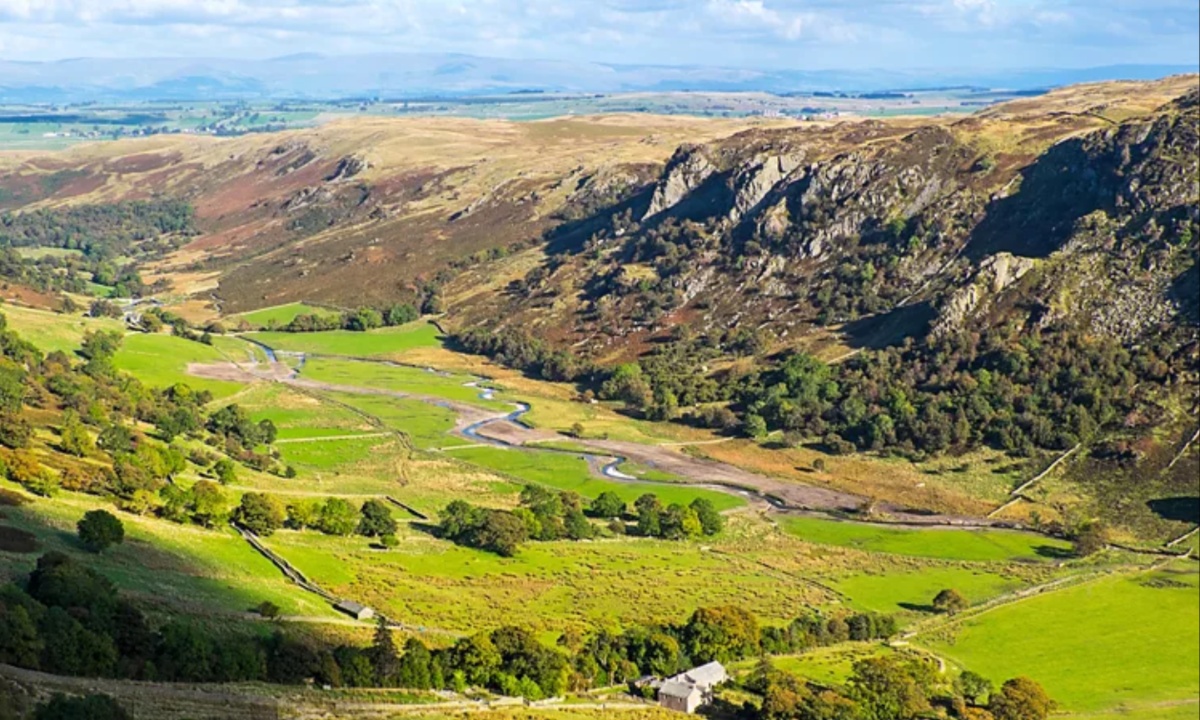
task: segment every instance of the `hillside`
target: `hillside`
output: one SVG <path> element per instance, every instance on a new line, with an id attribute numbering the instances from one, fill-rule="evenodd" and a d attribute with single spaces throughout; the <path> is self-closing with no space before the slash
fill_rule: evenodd
<path id="1" fill-rule="evenodd" d="M 864 486 L 860 472 L 833 475 L 838 490 L 939 512 L 981 514 L 1008 495 L 1004 458 L 1043 467 L 1072 449 L 1085 449 L 1001 517 L 1074 523 L 1097 514 L 1144 538 L 1169 538 L 1179 520 L 1151 503 L 1194 497 L 1197 361 L 1197 77 L 1181 76 L 1153 82 L 1081 85 L 992 107 L 970 116 L 799 123 L 625 116 L 566 118 L 527 123 L 367 118 L 332 122 L 317 129 L 225 139 L 166 137 L 81 146 L 54 155 L 3 155 L 0 207 L 17 213 L 8 230 L 22 257 L 10 258 L 8 298 L 53 307 L 61 291 L 86 295 L 99 283 L 120 293 L 154 294 L 189 320 L 239 322 L 251 311 L 295 302 L 340 309 L 407 303 L 436 315 L 458 344 L 540 379 L 569 382 L 646 420 L 676 420 L 744 438 L 696 451 L 711 458 L 807 484 L 808 465 L 826 453 L 851 454 L 871 468 L 898 455 L 920 474 L 943 472 L 922 463 L 960 461 L 974 480 L 945 480 L 930 498 L 924 481 L 889 474 Z M 115 208 L 102 254 L 66 237 L 102 204 Z M 547 417 L 549 427 L 566 432 L 572 423 Z"/>

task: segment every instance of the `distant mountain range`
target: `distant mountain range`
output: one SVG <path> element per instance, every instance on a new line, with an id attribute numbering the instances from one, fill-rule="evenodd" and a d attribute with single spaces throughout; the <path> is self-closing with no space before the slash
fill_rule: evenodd
<path id="1" fill-rule="evenodd" d="M 94 100 L 339 99 L 364 97 L 407 98 L 432 95 L 445 96 L 480 95 L 521 91 L 573 92 L 762 91 L 778 93 L 833 90 L 856 92 L 960 86 L 1014 89 L 1038 89 L 1082 82 L 1122 79 L 1150 79 L 1197 70 L 1197 65 L 1124 65 L 1069 69 L 1042 68 L 1011 70 L 759 70 L 713 67 L 632 65 L 490 58 L 456 54 L 418 54 L 392 53 L 329 57 L 316 54 L 301 54 L 262 60 L 219 58 L 82 58 L 48 62 L 0 62 L 0 102 L 21 103 L 73 102 Z"/>

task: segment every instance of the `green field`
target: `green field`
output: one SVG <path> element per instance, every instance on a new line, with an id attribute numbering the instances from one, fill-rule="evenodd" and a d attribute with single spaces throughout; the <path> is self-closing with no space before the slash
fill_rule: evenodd
<path id="1" fill-rule="evenodd" d="M 245 386 L 238 383 L 198 378 L 187 373 L 187 366 L 192 363 L 220 363 L 228 360 L 216 347 L 166 334 L 131 334 L 126 336 L 114 360 L 117 369 L 129 372 L 151 387 L 165 387 L 178 383 L 185 383 L 197 390 L 209 390 L 217 398 L 233 394 Z"/>
<path id="2" fill-rule="evenodd" d="M 832 584 L 852 599 L 852 604 L 860 609 L 888 613 L 908 611 L 920 613 L 932 611 L 930 605 L 935 595 L 943 589 L 951 588 L 959 591 L 973 605 L 1025 586 L 1029 582 L 1018 575 L 1006 573 L 1005 568 L 966 567 L 954 565 L 919 565 L 910 570 L 894 569 L 884 573 L 861 573 L 837 581 Z"/>
<path id="3" fill-rule="evenodd" d="M 267 328 L 273 323 L 279 326 L 286 325 L 298 316 L 305 314 L 327 317 L 340 316 L 339 311 L 297 302 L 262 309 L 237 315 L 231 317 L 233 321 L 243 320 L 253 326 L 261 328 Z"/>
<path id="4" fill-rule="evenodd" d="M 932 528 L 928 529 L 907 529 L 814 517 L 780 516 L 775 520 L 786 532 L 806 541 L 909 556 L 971 561 L 1045 560 L 1050 557 L 1060 558 L 1071 551 L 1071 545 L 1064 541 L 1030 533 L 1000 530 Z"/>
<path id="5" fill-rule="evenodd" d="M 110 331 L 125 332 L 125 326 L 121 321 L 107 318 L 93 318 L 76 315 L 62 315 L 45 311 L 11 305 L 2 305 L 0 311 L 7 319 L 9 328 L 16 331 L 26 340 L 32 343 L 44 352 L 62 351 L 72 356 L 81 345 L 84 334 L 89 331 Z"/>
<path id="6" fill-rule="evenodd" d="M 458 415 L 452 410 L 421 401 L 381 396 L 331 393 L 331 397 L 360 410 L 378 419 L 388 427 L 405 433 L 416 447 L 424 449 L 442 448 L 468 444 L 472 441 L 450 434 Z"/>
<path id="7" fill-rule="evenodd" d="M 1195 699 L 1200 692 L 1200 576 L 1194 563 L 1185 561 L 1158 572 L 1132 575 L 1115 575 L 1004 606 L 965 621 L 952 640 L 931 642 L 932 650 L 997 681 L 1017 675 L 1027 675 L 1041 682 L 1063 709 L 1084 712 L 1116 709 L 1125 704 L 1134 710 L 1149 703 Z M 1162 717 L 1144 709 L 1142 717 Z"/>
<path id="8" fill-rule="evenodd" d="M 844 684 L 851 676 L 854 663 L 867 658 L 890 655 L 894 652 L 885 645 L 874 643 L 844 643 L 837 646 L 813 648 L 801 654 L 775 657 L 771 659 L 772 665 L 778 670 L 822 684 L 834 686 Z M 731 666 L 730 670 L 738 674 L 751 672 L 758 661 L 742 661 Z"/>
<path id="9" fill-rule="evenodd" d="M 313 533 L 279 532 L 269 540 L 270 546 L 319 583 L 385 611 L 412 624 L 464 633 L 514 622 L 555 635 L 567 628 L 620 627 L 649 621 L 680 621 L 697 607 L 727 603 L 750 603 L 764 621 L 783 622 L 793 617 L 799 603 L 820 599 L 799 579 L 765 574 L 760 566 L 741 557 L 708 552 L 702 544 L 630 538 L 585 542 L 528 542 L 513 559 L 436 540 L 420 523 L 401 522 L 398 547 L 391 551 L 372 550 L 365 538 L 333 538 Z"/>
<path id="10" fill-rule="evenodd" d="M 277 604 L 288 614 L 334 617 L 333 611 L 319 598 L 300 591 L 283 577 L 276 568 L 228 528 L 211 530 L 118 512 L 126 530 L 126 542 L 98 555 L 82 550 L 73 532 L 75 523 L 88 509 L 99 508 L 117 512 L 106 499 L 64 492 L 52 501 L 38 500 L 19 508 L 3 507 L 4 522 L 37 535 L 41 548 L 33 554 L 17 554 L 0 551 L 0 578 L 16 579 L 28 573 L 40 553 L 54 549 L 85 559 L 86 564 L 112 579 L 125 591 L 147 603 L 180 612 L 238 616 L 265 599 Z M 0 486 L 13 490 L 16 486 L 3 481 Z"/>
<path id="11" fill-rule="evenodd" d="M 496 393 L 495 399 L 483 399 L 479 388 L 466 385 L 477 379 L 468 375 L 436 372 L 421 368 L 373 362 L 322 358 L 308 360 L 302 371 L 303 378 L 339 385 L 374 388 L 441 398 L 492 409 L 508 411 L 515 408 L 502 393 Z"/>
<path id="12" fill-rule="evenodd" d="M 375 357 L 396 354 L 413 348 L 434 346 L 438 345 L 438 331 L 431 323 L 419 321 L 405 325 L 362 332 L 341 330 L 307 333 L 263 332 L 252 333 L 247 336 L 276 350 L 317 354 L 356 357 Z"/>
<path id="13" fill-rule="evenodd" d="M 496 447 L 467 447 L 450 453 L 453 457 L 489 468 L 511 476 L 562 490 L 574 491 L 587 498 L 593 498 L 606 491 L 612 491 L 630 503 L 642 494 L 653 493 L 666 505 L 676 502 L 686 504 L 698 497 L 708 498 L 721 511 L 745 505 L 744 501 L 736 496 L 720 492 L 666 484 L 623 482 L 597 477 L 592 474 L 586 461 L 579 456 L 566 453 L 547 451 L 532 452 Z"/>

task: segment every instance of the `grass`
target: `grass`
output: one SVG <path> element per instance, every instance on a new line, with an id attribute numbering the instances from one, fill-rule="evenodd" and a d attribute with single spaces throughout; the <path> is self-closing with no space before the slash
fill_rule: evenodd
<path id="1" fill-rule="evenodd" d="M 280 532 L 267 542 L 303 572 L 335 592 L 359 599 L 413 625 L 459 632 L 471 632 L 516 622 L 555 636 L 567 628 L 626 627 L 634 623 L 682 621 L 697 607 L 729 603 L 750 604 L 765 621 L 781 622 L 793 616 L 799 604 L 820 598 L 798 578 L 772 576 L 745 558 L 707 551 L 701 544 L 629 538 L 584 542 L 528 543 L 511 559 L 437 540 L 417 523 L 401 522 L 398 547 L 391 551 L 372 550 L 364 538 L 333 538 L 313 533 Z"/>
<path id="2" fill-rule="evenodd" d="M 450 434 L 457 417 L 455 411 L 421 401 L 396 398 L 333 392 L 333 397 L 378 419 L 388 427 L 404 432 L 416 447 L 424 449 L 441 448 L 468 444 L 472 442 Z"/>
<path id="3" fill-rule="evenodd" d="M 71 493 L 61 493 L 51 501 L 38 500 L 18 508 L 4 507 L 5 523 L 35 534 L 42 547 L 38 554 L 18 554 L 0 552 L 0 575 L 15 580 L 30 572 L 39 553 L 56 549 L 82 559 L 86 564 L 113 580 L 119 588 L 151 606 L 200 615 L 227 615 L 243 612 L 265 599 L 278 604 L 286 614 L 335 617 L 326 603 L 288 583 L 274 566 L 229 529 L 208 530 L 120 512 L 103 499 Z M 87 510 L 101 507 L 118 515 L 126 529 L 126 541 L 100 554 L 86 553 L 75 538 L 74 524 Z"/>
<path id="4" fill-rule="evenodd" d="M 813 648 L 801 654 L 775 657 L 770 659 L 775 669 L 827 686 L 844 685 L 851 675 L 854 663 L 867 658 L 891 655 L 894 651 L 885 645 L 868 643 L 844 643 L 834 646 Z M 735 664 L 729 669 L 736 674 L 748 673 L 753 670 L 758 660 L 747 660 Z"/>
<path id="5" fill-rule="evenodd" d="M 1195 699 L 1200 691 L 1200 575 L 1192 563 L 1179 563 L 1157 572 L 1111 576 L 1005 606 L 965 621 L 953 638 L 932 643 L 932 649 L 998 682 L 1016 675 L 1027 675 L 1041 682 L 1062 710 L 1089 712 L 1144 707 L 1142 717 L 1163 717 L 1144 709 L 1148 703 Z"/>
<path id="6" fill-rule="evenodd" d="M 1070 551 L 1071 545 L 1067 542 L 1030 533 L 1000 530 L 966 529 L 906 529 L 812 517 L 780 516 L 775 520 L 786 532 L 809 542 L 857 548 L 862 550 L 920 557 L 970 561 L 1000 561 L 1044 559 L 1048 556 L 1058 557 Z"/>
<path id="7" fill-rule="evenodd" d="M 91 318 L 78 315 L 63 315 L 45 311 L 11 305 L 0 306 L 0 312 L 6 317 L 9 328 L 16 331 L 26 340 L 32 343 L 44 352 L 62 351 L 71 356 L 81 346 L 83 337 L 86 332 L 99 330 L 125 332 L 125 327 L 121 321 L 107 318 Z"/>
<path id="8" fill-rule="evenodd" d="M 197 390 L 209 390 L 217 398 L 234 394 L 245 386 L 238 383 L 199 378 L 188 374 L 187 366 L 192 363 L 224 363 L 226 359 L 216 347 L 165 334 L 132 334 L 126 336 L 113 361 L 117 369 L 129 372 L 151 387 L 165 387 L 178 383 L 185 383 Z"/>
<path id="9" fill-rule="evenodd" d="M 549 486 L 557 489 L 574 491 L 587 498 L 593 498 L 606 491 L 612 491 L 630 504 L 643 493 L 654 493 L 667 505 L 675 502 L 686 504 L 698 497 L 708 498 L 721 511 L 744 505 L 744 501 L 736 496 L 720 492 L 687 487 L 635 482 L 621 482 L 597 477 L 592 474 L 587 461 L 576 455 L 550 451 L 522 451 L 496 447 L 469 447 L 451 452 L 453 457 L 489 468 L 523 480 Z"/>
<path id="10" fill-rule="evenodd" d="M 465 385 L 477 379 L 467 375 L 434 372 L 425 369 L 406 366 L 348 360 L 320 358 L 308 360 L 303 369 L 302 376 L 307 379 L 339 385 L 376 388 L 398 392 L 432 396 L 492 409 L 509 411 L 513 409 L 512 403 L 505 399 L 502 393 L 496 393 L 496 398 L 491 400 L 483 399 L 479 388 Z"/>
<path id="11" fill-rule="evenodd" d="M 351 410 L 306 394 L 300 393 L 277 384 L 255 386 L 237 398 L 237 403 L 249 412 L 254 421 L 270 420 L 277 427 L 279 439 L 286 440 L 340 436 L 379 432 L 377 428 Z"/>
<path id="12" fill-rule="evenodd" d="M 1029 581 L 1021 575 L 1007 573 L 1004 568 L 993 569 L 978 567 L 923 565 L 905 571 L 899 568 L 891 568 L 878 572 L 854 574 L 831 583 L 838 589 L 850 597 L 853 605 L 862 610 L 890 613 L 923 613 L 928 610 L 935 595 L 944 588 L 957 589 L 972 606 L 1027 585 Z"/>
<path id="13" fill-rule="evenodd" d="M 269 327 L 273 323 L 280 326 L 286 325 L 298 316 L 304 314 L 329 317 L 341 315 L 338 311 L 299 302 L 295 302 L 232 316 L 232 320 L 243 320 L 251 325 L 261 328 Z"/>
<path id="14" fill-rule="evenodd" d="M 263 332 L 253 333 L 247 336 L 276 350 L 317 354 L 359 357 L 375 357 L 398 353 L 414 348 L 438 345 L 438 330 L 430 323 L 419 321 L 405 325 L 362 332 L 339 330 L 309 333 Z"/>
<path id="15" fill-rule="evenodd" d="M 319 440 L 310 442 L 279 444 L 278 448 L 284 461 L 302 468 L 329 470 L 361 462 L 368 459 L 379 447 L 396 442 L 392 437 L 376 437 L 353 439 Z"/>

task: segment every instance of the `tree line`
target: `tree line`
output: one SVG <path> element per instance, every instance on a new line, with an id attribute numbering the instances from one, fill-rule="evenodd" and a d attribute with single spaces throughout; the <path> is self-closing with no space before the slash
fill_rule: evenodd
<path id="1" fill-rule="evenodd" d="M 604 368 L 514 329 L 464 331 L 451 339 L 457 347 L 547 380 L 577 382 L 584 396 L 623 402 L 630 411 L 653 420 L 677 420 L 756 438 L 780 431 L 786 444 L 815 443 L 834 453 L 880 450 L 916 458 L 986 446 L 1025 456 L 1039 449 L 1061 451 L 1118 427 L 1145 408 L 1146 398 L 1137 389 L 1143 383 L 1166 383 L 1195 364 L 1194 354 L 1172 352 L 1175 345 L 1167 336 L 1157 337 L 1130 349 L 1116 341 L 1053 324 L 1033 332 L 1007 326 L 976 333 L 964 332 L 879 350 L 867 350 L 844 362 L 831 365 L 801 351 L 763 360 L 750 369 L 708 373 L 706 363 L 722 354 L 753 355 L 764 350 L 762 338 L 748 331 L 695 335 L 683 327 L 636 362 Z"/>
<path id="2" fill-rule="evenodd" d="M 585 507 L 582 496 L 572 491 L 556 492 L 538 485 L 526 485 L 520 493 L 519 506 L 513 510 L 480 507 L 461 500 L 452 501 L 440 512 L 438 530 L 440 536 L 460 545 L 482 549 L 504 556 L 513 556 L 526 541 L 585 540 L 603 535 L 624 535 L 632 532 L 642 536 L 680 540 L 718 534 L 723 526 L 723 519 L 711 502 L 704 498 L 696 498 L 687 506 L 675 502 L 666 507 L 656 495 L 648 493 L 638 497 L 632 509 L 612 491 L 603 492 Z M 589 518 L 607 522 L 602 526 L 593 523 Z"/>

